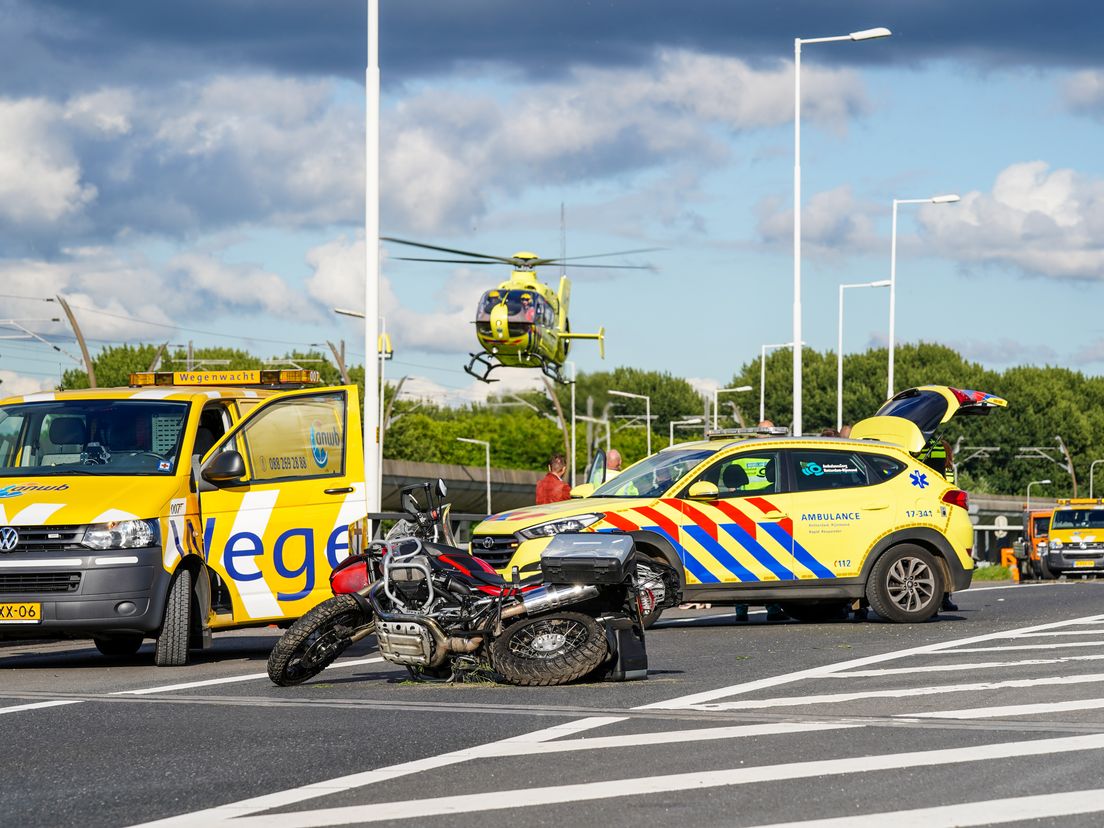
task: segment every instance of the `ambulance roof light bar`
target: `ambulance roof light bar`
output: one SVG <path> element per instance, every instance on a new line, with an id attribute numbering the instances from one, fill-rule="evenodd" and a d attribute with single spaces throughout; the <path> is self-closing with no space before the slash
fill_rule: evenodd
<path id="1" fill-rule="evenodd" d="M 298 386 L 321 383 L 319 371 L 307 370 L 265 369 L 244 369 L 236 370 L 166 372 L 139 372 L 130 374 L 129 385 L 133 387 L 158 386 Z"/>
<path id="2" fill-rule="evenodd" d="M 782 426 L 773 427 L 753 427 L 721 429 L 708 431 L 706 435 L 707 439 L 725 439 L 734 437 L 789 436 L 789 428 Z"/>

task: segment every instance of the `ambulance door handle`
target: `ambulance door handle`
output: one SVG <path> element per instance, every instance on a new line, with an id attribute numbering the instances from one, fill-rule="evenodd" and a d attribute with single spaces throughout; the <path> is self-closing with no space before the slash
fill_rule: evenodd
<path id="1" fill-rule="evenodd" d="M 352 493 L 355 489 L 351 487 L 331 488 L 325 489 L 324 493 L 328 495 L 338 495 Z"/>
<path id="2" fill-rule="evenodd" d="M 878 504 L 874 505 L 869 505 L 864 508 L 868 511 L 876 511 L 883 510 L 888 508 L 888 504 Z"/>
<path id="3" fill-rule="evenodd" d="M 786 519 L 788 515 L 776 510 L 765 513 L 761 519 L 765 522 L 779 522 Z"/>

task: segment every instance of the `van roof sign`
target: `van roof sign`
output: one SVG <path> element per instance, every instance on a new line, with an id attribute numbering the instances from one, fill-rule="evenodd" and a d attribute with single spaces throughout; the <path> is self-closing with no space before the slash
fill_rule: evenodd
<path id="1" fill-rule="evenodd" d="M 152 386 L 260 386 L 317 384 L 321 381 L 319 371 L 307 370 L 257 369 L 166 372 L 140 372 L 130 374 L 129 383 L 133 387 Z"/>

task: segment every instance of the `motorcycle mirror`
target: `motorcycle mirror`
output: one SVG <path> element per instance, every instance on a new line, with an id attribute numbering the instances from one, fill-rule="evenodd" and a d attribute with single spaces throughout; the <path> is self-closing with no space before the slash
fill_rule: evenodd
<path id="1" fill-rule="evenodd" d="M 447 494 L 447 487 L 442 479 L 437 479 L 437 493 L 440 498 L 444 498 Z"/>
<path id="2" fill-rule="evenodd" d="M 516 585 L 520 583 L 519 566 L 512 566 L 511 575 L 512 582 Z"/>
<path id="3" fill-rule="evenodd" d="M 408 492 L 403 492 L 401 499 L 401 506 L 403 511 L 413 516 L 418 517 L 420 513 L 420 510 L 417 502 L 412 493 Z"/>

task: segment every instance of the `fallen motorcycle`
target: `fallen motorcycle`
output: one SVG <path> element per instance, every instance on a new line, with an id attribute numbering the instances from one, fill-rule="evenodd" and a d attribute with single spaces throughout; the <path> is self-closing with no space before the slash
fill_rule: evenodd
<path id="1" fill-rule="evenodd" d="M 490 565 L 460 549 L 432 538 L 449 540 L 443 483 L 435 487 L 425 484 L 403 490 L 403 510 L 413 518 L 413 535 L 371 544 L 367 553 L 346 558 L 330 575 L 334 596 L 298 620 L 279 641 L 269 660 L 269 676 L 277 685 L 295 685 L 319 673 L 353 643 L 375 632 L 382 657 L 406 668 L 416 679 L 452 681 L 478 674 L 523 686 L 560 685 L 593 674 L 617 680 L 642 679 L 648 674 L 642 617 L 651 612 L 657 596 L 677 595 L 677 574 L 657 571 L 653 561 L 645 579 L 649 586 L 638 586 L 634 545 L 630 535 L 594 533 L 564 534 L 554 537 L 542 555 L 542 579 L 537 583 L 503 579 Z M 421 509 L 414 494 L 421 489 L 428 507 Z"/>

